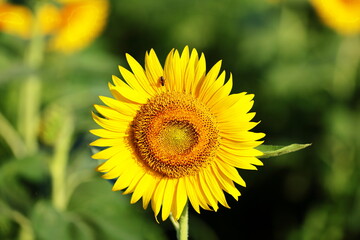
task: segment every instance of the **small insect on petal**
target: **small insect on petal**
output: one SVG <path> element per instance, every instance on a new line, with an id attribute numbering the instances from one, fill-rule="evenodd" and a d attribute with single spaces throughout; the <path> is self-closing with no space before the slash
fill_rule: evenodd
<path id="1" fill-rule="evenodd" d="M 159 79 L 159 80 L 161 86 L 165 86 L 165 79 L 162 75 Z"/>

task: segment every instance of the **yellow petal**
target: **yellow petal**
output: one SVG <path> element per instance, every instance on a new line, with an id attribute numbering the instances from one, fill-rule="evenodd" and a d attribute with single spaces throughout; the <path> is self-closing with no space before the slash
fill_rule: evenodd
<path id="1" fill-rule="evenodd" d="M 198 54 L 196 50 L 197 49 L 193 49 L 191 53 L 190 58 L 185 71 L 184 81 L 185 89 L 185 93 L 188 93 L 193 94 L 193 88 L 195 76 L 195 66 L 197 65 L 198 59 Z"/>
<path id="2" fill-rule="evenodd" d="M 226 84 L 216 91 L 212 97 L 208 100 L 207 106 L 208 106 L 211 108 L 220 100 L 227 97 L 231 92 L 233 85 L 232 75 L 230 72 L 230 76 L 229 79 Z"/>
<path id="3" fill-rule="evenodd" d="M 128 171 L 124 171 L 116 181 L 112 189 L 113 191 L 117 191 L 122 190 L 128 187 L 136 176 L 136 175 L 139 171 L 139 169 L 134 165 L 130 165 L 127 170 Z"/>
<path id="4" fill-rule="evenodd" d="M 146 209 L 151 199 L 158 184 L 160 180 L 158 177 L 151 176 L 153 177 L 149 179 L 149 184 L 143 195 L 143 208 Z"/>
<path id="5" fill-rule="evenodd" d="M 234 108 L 230 109 L 230 108 L 225 111 L 224 113 L 226 114 L 226 112 L 235 111 L 241 113 L 245 113 L 249 112 L 249 111 L 252 107 L 253 106 L 253 102 L 254 94 L 242 94 L 240 99 L 232 106 Z"/>
<path id="6" fill-rule="evenodd" d="M 168 179 L 167 182 L 164 192 L 163 202 L 162 211 L 162 219 L 163 221 L 167 219 L 170 213 L 174 197 L 175 189 L 175 187 L 178 181 L 178 179 Z"/>
<path id="7" fill-rule="evenodd" d="M 107 160 L 103 163 L 99 165 L 96 169 L 99 172 L 110 172 L 113 168 L 117 167 L 119 169 L 117 169 L 119 173 L 120 176 L 123 172 L 124 171 L 120 169 L 125 169 L 129 168 L 129 164 L 131 164 L 131 160 L 130 159 L 132 158 L 131 153 L 130 153 L 126 151 L 120 151 Z"/>
<path id="8" fill-rule="evenodd" d="M 164 69 L 164 78 L 166 79 L 166 83 L 169 83 L 164 85 L 167 90 L 173 91 L 175 83 L 173 67 L 173 57 L 175 49 L 172 49 L 167 56 L 165 60 Z"/>
<path id="9" fill-rule="evenodd" d="M 171 91 L 181 91 L 181 90 L 183 79 L 181 79 L 181 72 L 180 61 L 180 57 L 178 51 L 173 49 L 168 55 L 165 62 L 164 71 L 164 77 L 167 84 L 165 84 L 166 89 L 170 90 Z"/>
<path id="10" fill-rule="evenodd" d="M 146 173 L 140 169 L 138 169 L 140 170 L 136 172 L 133 178 L 128 187 L 123 193 L 124 194 L 126 194 L 133 193 L 136 187 L 138 187 L 138 184 L 139 182 Z"/>
<path id="11" fill-rule="evenodd" d="M 150 82 L 150 85 L 152 85 L 154 89 L 161 90 L 157 88 L 161 88 L 161 84 L 159 80 L 161 78 L 160 77 L 164 76 L 164 72 L 162 67 L 154 50 L 152 48 L 149 53 L 150 54 L 146 54 L 145 59 L 145 71 L 146 75 Z"/>
<path id="12" fill-rule="evenodd" d="M 227 121 L 229 122 L 223 122 L 217 126 L 220 132 L 226 134 L 230 134 L 237 133 L 243 131 L 248 131 L 252 129 L 257 125 L 260 123 L 258 122 L 246 122 L 248 121 L 242 122 L 233 122 Z"/>
<path id="13" fill-rule="evenodd" d="M 181 92 L 186 92 L 187 87 L 185 75 L 188 63 L 189 63 L 189 49 L 186 45 L 182 52 L 180 58 L 180 72 L 182 81 L 181 82 Z"/>
<path id="14" fill-rule="evenodd" d="M 105 173 L 111 171 L 111 169 L 112 169 L 116 167 L 116 164 L 114 164 L 114 162 L 117 163 L 115 162 L 117 161 L 113 161 L 107 160 L 106 160 L 96 167 L 96 171 Z"/>
<path id="15" fill-rule="evenodd" d="M 137 103 L 143 104 L 147 102 L 148 96 L 140 93 L 137 91 L 133 89 L 128 85 L 115 76 L 113 74 L 112 78 L 115 83 L 116 81 L 116 86 L 111 87 L 116 90 L 120 95 L 129 100 L 132 102 Z"/>
<path id="16" fill-rule="evenodd" d="M 191 181 L 190 177 L 184 177 L 184 179 L 186 190 L 187 195 L 191 204 L 196 212 L 200 214 L 200 210 L 199 206 L 200 204 L 196 194 L 195 190 Z"/>
<path id="17" fill-rule="evenodd" d="M 123 148 L 122 146 L 113 146 L 115 147 L 110 147 L 97 153 L 96 153 L 93 155 L 92 156 L 93 159 L 104 159 L 104 160 L 108 159 L 113 156 L 124 149 Z"/>
<path id="18" fill-rule="evenodd" d="M 262 141 L 239 141 L 231 140 L 224 138 L 222 138 L 221 141 L 221 145 L 223 145 L 227 147 L 227 148 L 238 149 L 245 149 L 254 148 L 258 146 L 264 142 Z"/>
<path id="19" fill-rule="evenodd" d="M 203 99 L 205 94 L 206 95 L 209 91 L 209 90 L 216 80 L 219 74 L 221 67 L 222 61 L 220 60 L 214 65 L 206 75 L 206 76 L 200 84 L 201 84 L 199 87 L 199 92 L 198 97 L 199 99 Z M 202 101 L 206 102 L 205 100 Z"/>
<path id="20" fill-rule="evenodd" d="M 217 154 L 218 158 L 226 164 L 228 164 L 237 168 L 249 170 L 256 170 L 258 169 L 249 162 L 247 161 L 242 161 L 238 158 L 234 157 L 229 157 L 228 154 L 223 154 L 222 152 L 218 152 Z"/>
<path id="21" fill-rule="evenodd" d="M 104 106 L 95 104 L 94 107 L 97 111 L 99 113 L 103 116 L 107 118 L 108 119 L 110 119 L 122 121 L 126 121 L 130 122 L 132 119 L 133 118 L 126 115 L 120 113 L 112 108 L 108 107 L 109 106 Z"/>
<path id="22" fill-rule="evenodd" d="M 207 89 L 200 93 L 200 94 L 199 98 L 202 99 L 203 102 L 208 103 L 210 99 L 212 99 L 214 94 L 221 89 L 224 84 L 225 79 L 225 75 L 226 75 L 225 71 L 223 71 L 216 81 L 213 82 Z"/>
<path id="23" fill-rule="evenodd" d="M 206 71 L 206 62 L 204 54 L 201 54 L 200 58 L 197 63 L 195 69 L 195 76 L 194 76 L 192 88 L 193 88 L 191 92 L 193 93 L 195 97 L 198 97 L 199 93 L 199 89 L 201 88 L 201 84 L 204 77 L 205 77 Z"/>
<path id="24" fill-rule="evenodd" d="M 136 109 L 134 105 L 135 104 L 129 104 L 122 102 L 119 101 L 115 99 L 103 96 L 98 97 L 100 98 L 102 102 L 111 108 L 125 115 L 132 116 L 134 116 L 136 113 Z"/>
<path id="25" fill-rule="evenodd" d="M 160 209 L 163 202 L 164 192 L 167 181 L 164 177 L 163 179 L 160 180 L 159 183 L 156 188 L 153 196 L 152 197 L 151 202 L 151 206 L 153 210 L 155 217 L 159 214 Z"/>
<path id="26" fill-rule="evenodd" d="M 110 171 L 106 173 L 101 176 L 102 178 L 110 180 L 111 179 L 115 179 L 119 177 L 119 173 L 118 169 L 119 169 L 116 165 L 115 167 L 110 170 Z"/>
<path id="27" fill-rule="evenodd" d="M 206 210 L 212 211 L 212 210 L 208 205 L 208 203 L 206 197 L 205 197 L 203 192 L 201 188 L 202 187 L 199 180 L 198 176 L 188 176 L 188 178 L 190 181 L 197 199 L 200 206 L 202 208 Z"/>
<path id="28" fill-rule="evenodd" d="M 241 121 L 250 121 L 255 115 L 255 113 L 248 113 L 250 109 L 251 109 L 253 105 L 253 101 L 248 102 L 242 101 L 238 101 L 238 102 L 228 109 L 225 110 L 218 114 L 217 118 L 219 122 L 223 122 L 234 121 L 234 122 Z M 235 119 L 233 118 L 236 117 Z"/>
<path id="29" fill-rule="evenodd" d="M 184 178 L 179 178 L 178 181 L 177 187 L 175 193 L 172 209 L 172 212 L 175 218 L 175 219 L 179 219 L 182 213 L 187 201 L 187 195 L 186 191 L 185 180 Z"/>
<path id="30" fill-rule="evenodd" d="M 219 184 L 215 176 L 213 175 L 210 167 L 207 167 L 209 168 L 203 170 L 202 173 L 206 183 L 212 193 L 213 196 L 224 206 L 228 208 L 229 208 L 229 206 L 227 202 L 223 191 L 219 185 Z"/>
<path id="31" fill-rule="evenodd" d="M 237 201 L 238 199 L 238 198 L 241 194 L 238 190 L 234 185 L 232 180 L 221 172 L 218 168 L 216 164 L 212 163 L 211 168 L 212 172 L 217 179 L 222 188 L 223 189 L 228 193 L 233 196 Z"/>
<path id="32" fill-rule="evenodd" d="M 222 99 L 212 106 L 211 109 L 212 112 L 217 115 L 221 114 L 228 109 L 238 102 L 246 93 L 244 91 L 243 93 L 233 94 L 223 99 Z"/>
<path id="33" fill-rule="evenodd" d="M 221 151 L 225 154 L 230 155 L 233 157 L 254 157 L 263 155 L 264 154 L 260 151 L 256 149 L 238 149 L 226 148 L 228 147 L 221 145 L 219 151 L 220 153 Z M 261 161 L 257 161 L 260 163 L 262 164 Z"/>
<path id="34" fill-rule="evenodd" d="M 153 178 L 152 176 L 148 174 L 144 174 L 138 183 L 132 195 L 130 203 L 133 204 L 137 202 L 144 194 L 153 182 Z"/>
<path id="35" fill-rule="evenodd" d="M 204 173 L 203 175 L 204 169 L 203 171 L 202 169 L 196 177 L 198 184 L 199 192 L 203 193 L 203 195 L 207 202 L 213 209 L 215 211 L 219 210 L 218 209 L 218 202 L 216 198 L 213 194 L 205 180 Z"/>
<path id="36" fill-rule="evenodd" d="M 95 135 L 104 138 L 120 138 L 127 137 L 128 135 L 127 133 L 121 132 L 115 132 L 110 130 L 104 129 L 93 129 L 89 131 Z"/>
<path id="37" fill-rule="evenodd" d="M 174 88 L 172 88 L 176 91 L 183 92 L 183 81 L 184 81 L 182 72 L 181 61 L 179 53 L 177 50 L 175 50 L 172 61 L 173 67 L 172 65 L 174 79 L 173 77 Z"/>
<path id="38" fill-rule="evenodd" d="M 121 74 L 129 85 L 135 90 L 140 92 L 146 96 L 147 97 L 148 97 L 154 94 L 153 86 L 151 86 L 149 80 L 146 75 L 144 70 L 140 64 L 130 55 L 126 53 L 126 58 L 130 67 L 132 71 L 132 73 L 126 69 L 120 66 L 119 67 L 120 72 Z"/>
<path id="39" fill-rule="evenodd" d="M 116 132 L 125 132 L 129 127 L 129 122 L 122 122 L 115 120 L 111 120 L 102 118 L 92 113 L 92 116 L 95 122 L 102 127 Z"/>
<path id="40" fill-rule="evenodd" d="M 232 133 L 224 132 L 220 132 L 220 134 L 219 134 L 221 137 L 222 138 L 228 139 L 234 141 L 241 141 L 239 142 L 246 141 L 254 141 L 262 138 L 266 135 L 263 133 L 256 133 L 247 131 L 244 131 L 240 132 L 230 132 Z"/>
<path id="41" fill-rule="evenodd" d="M 221 172 L 228 177 L 240 185 L 245 187 L 246 185 L 245 181 L 241 178 L 237 170 L 233 167 L 227 164 L 225 164 L 221 162 L 217 161 L 216 164 L 220 172 Z"/>
<path id="42" fill-rule="evenodd" d="M 123 144 L 125 144 L 124 141 L 124 139 L 114 138 L 101 138 L 94 141 L 89 144 L 91 146 L 106 147 L 115 146 Z"/>

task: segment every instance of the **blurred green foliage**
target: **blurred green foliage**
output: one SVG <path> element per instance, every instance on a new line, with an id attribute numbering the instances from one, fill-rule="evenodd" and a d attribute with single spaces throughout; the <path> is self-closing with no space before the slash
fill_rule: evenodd
<path id="1" fill-rule="evenodd" d="M 190 211 L 190 234 L 193 239 L 231 239 L 235 236 L 240 239 L 341 240 L 360 239 L 360 70 L 360 36 L 341 36 L 322 25 L 309 3 L 305 0 L 261 1 L 210 0 L 180 1 L 151 0 L 113 1 L 107 28 L 101 37 L 90 47 L 73 55 L 45 52 L 44 61 L 36 73 L 41 81 L 40 108 L 36 142 L 40 145 L 35 152 L 28 153 L 17 144 L 19 155 L 14 153 L 5 138 L 0 138 L 0 239 L 173 239 L 175 234 L 168 222 L 156 224 L 151 211 L 142 211 L 140 204 L 130 205 L 129 198 L 111 190 L 111 184 L 101 179 L 94 169 L 98 162 L 92 160 L 88 143 L 95 139 L 87 130 L 96 127 L 91 118 L 92 104 L 99 103 L 97 96 L 108 95 L 107 84 L 113 74 L 118 75 L 117 64 L 126 65 L 124 55 L 127 51 L 142 63 L 145 51 L 154 48 L 163 61 L 172 47 L 181 50 L 186 44 L 206 54 L 208 66 L 223 58 L 223 68 L 234 75 L 234 92 L 246 91 L 255 94 L 256 119 L 262 121 L 255 130 L 267 133 L 266 144 L 284 145 L 294 142 L 313 143 L 312 147 L 294 154 L 264 160 L 265 166 L 257 172 L 239 171 L 248 184 L 238 202 L 229 199 L 232 210 L 222 208 L 216 213 L 203 211 L 200 216 Z M 35 71 L 23 64 L 28 42 L 0 32 L 0 104 L 1 122 L 13 126 L 15 141 L 21 142 L 22 135 L 19 118 L 25 81 Z M 52 176 L 58 170 L 53 161 L 66 161 L 64 186 L 60 187 L 66 194 L 58 204 L 54 199 L 54 182 Z"/>

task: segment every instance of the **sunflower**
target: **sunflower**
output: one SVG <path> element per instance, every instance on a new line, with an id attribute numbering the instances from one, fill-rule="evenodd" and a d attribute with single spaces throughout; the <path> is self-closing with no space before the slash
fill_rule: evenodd
<path id="1" fill-rule="evenodd" d="M 106 160 L 97 167 L 97 171 L 105 173 L 101 176 L 106 179 L 116 179 L 112 191 L 124 190 L 124 194 L 132 193 L 131 200 L 132 205 L 141 198 L 145 210 L 150 202 L 156 218 L 161 208 L 161 217 L 164 221 L 171 213 L 175 219 L 179 219 L 188 199 L 196 212 L 200 213 L 200 208 L 217 211 L 220 204 L 229 208 L 224 191 L 237 199 L 241 195 L 233 182 L 245 187 L 245 183 L 238 173 L 236 168 L 256 170 L 263 163 L 256 158 L 263 153 L 254 148 L 263 143 L 259 140 L 266 134 L 249 132 L 258 122 L 250 122 L 256 113 L 248 113 L 253 104 L 253 95 L 244 93 L 230 94 L 233 83 L 231 73 L 229 80 L 225 83 L 225 70 L 220 75 L 221 61 L 217 62 L 206 74 L 206 63 L 204 54 L 199 55 L 194 48 L 190 54 L 189 48 L 185 47 L 181 55 L 174 48 L 168 55 L 163 69 L 154 51 L 146 52 L 144 69 L 134 58 L 127 54 L 126 58 L 131 70 L 119 66 L 123 80 L 113 75 L 113 84 L 109 83 L 110 90 L 114 98 L 101 96 L 100 98 L 105 105 L 93 105 L 98 114 L 93 113 L 93 120 L 103 128 L 90 131 L 100 138 L 91 143 L 92 146 L 108 147 L 91 156 L 95 159 Z"/>
<path id="2" fill-rule="evenodd" d="M 49 49 L 54 51 L 66 53 L 72 53 L 80 50 L 91 44 L 101 33 L 105 27 L 109 10 L 109 4 L 108 0 L 94 0 L 90 1 L 84 0 L 57 0 L 52 2 L 39 4 L 37 11 L 33 12 L 29 7 L 22 5 L 0 2 L 0 31 L 18 36 L 25 39 L 29 39 L 32 34 L 34 24 L 38 21 L 40 26 L 40 33 L 45 36 L 50 36 L 48 40 Z"/>
<path id="3" fill-rule="evenodd" d="M 58 0 L 63 6 L 60 12 L 60 22 L 58 30 L 50 40 L 49 45 L 50 49 L 60 52 L 69 53 L 75 52 L 89 45 L 101 34 L 105 27 L 109 9 L 109 4 L 108 0 L 93 0 L 89 1 L 85 0 Z"/>
<path id="4" fill-rule="evenodd" d="M 28 38 L 30 35 L 32 16 L 30 10 L 27 8 L 22 6 L 10 4 L 4 2 L 0 2 L 0 31 L 5 32 L 11 34 L 17 35 L 23 38 Z"/>
<path id="5" fill-rule="evenodd" d="M 356 34 L 360 32 L 360 1 L 358 0 L 311 0 L 311 2 L 314 7 L 319 15 L 322 19 L 324 23 L 335 30 L 339 33 L 345 35 Z"/>

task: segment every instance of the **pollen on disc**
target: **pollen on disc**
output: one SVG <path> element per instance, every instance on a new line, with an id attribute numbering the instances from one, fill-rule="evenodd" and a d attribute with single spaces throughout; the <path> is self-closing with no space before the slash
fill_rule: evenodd
<path id="1" fill-rule="evenodd" d="M 201 103 L 191 96 L 186 94 L 169 92 L 161 94 L 151 99 L 141 107 L 133 121 L 132 128 L 132 137 L 133 145 L 138 155 L 141 162 L 152 171 L 157 174 L 171 178 L 178 178 L 198 172 L 202 167 L 206 167 L 214 157 L 217 148 L 219 144 L 219 138 L 216 120 L 210 111 Z"/>

